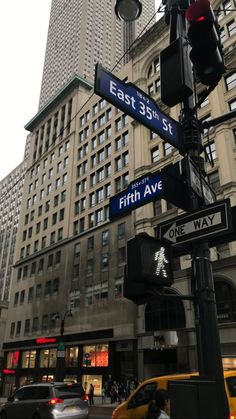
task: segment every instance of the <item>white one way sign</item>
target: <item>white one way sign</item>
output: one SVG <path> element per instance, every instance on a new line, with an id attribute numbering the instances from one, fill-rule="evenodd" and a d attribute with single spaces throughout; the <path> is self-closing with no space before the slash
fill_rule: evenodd
<path id="1" fill-rule="evenodd" d="M 188 215 L 181 216 L 171 220 L 171 222 L 166 222 L 160 225 L 159 228 L 161 239 L 165 239 L 173 244 L 199 240 L 205 237 L 222 234 L 229 232 L 231 225 L 229 212 L 230 208 L 228 200 L 204 207 L 204 209 L 195 211 Z"/>

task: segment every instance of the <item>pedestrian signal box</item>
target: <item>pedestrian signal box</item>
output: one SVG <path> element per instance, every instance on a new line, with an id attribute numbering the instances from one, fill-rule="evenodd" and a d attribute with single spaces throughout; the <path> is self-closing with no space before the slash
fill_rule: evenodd
<path id="1" fill-rule="evenodd" d="M 127 264 L 125 272 L 124 287 L 124 296 L 137 304 L 144 304 L 155 292 L 155 290 L 163 288 L 165 286 L 170 286 L 173 282 L 173 278 L 171 266 L 171 250 L 170 245 L 160 240 L 145 234 L 139 234 L 127 242 Z"/>

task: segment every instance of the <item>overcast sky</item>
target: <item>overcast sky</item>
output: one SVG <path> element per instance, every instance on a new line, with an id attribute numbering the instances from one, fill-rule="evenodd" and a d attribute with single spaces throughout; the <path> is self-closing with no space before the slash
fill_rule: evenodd
<path id="1" fill-rule="evenodd" d="M 0 28 L 0 51 L 1 55 L 0 70 L 0 139 L 1 143 L 0 152 L 0 180 L 9 174 L 23 159 L 24 148 L 27 131 L 24 130 L 24 125 L 37 113 L 44 59 L 51 2 L 51 0 L 6 0 L 1 3 Z"/>
<path id="2" fill-rule="evenodd" d="M 0 139 L 1 143 L 0 152 L 0 181 L 6 176 L 18 165 L 22 162 L 27 131 L 24 130 L 24 125 L 37 113 L 46 44 L 51 2 L 51 0 L 7 0 L 2 2 L 1 6 L 0 25 L 0 51 L 1 55 L 0 70 Z"/>

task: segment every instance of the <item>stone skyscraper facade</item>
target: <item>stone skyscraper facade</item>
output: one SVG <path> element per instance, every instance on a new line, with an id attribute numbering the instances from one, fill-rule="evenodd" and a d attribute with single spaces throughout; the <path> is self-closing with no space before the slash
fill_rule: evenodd
<path id="1" fill-rule="evenodd" d="M 108 69 L 111 70 L 116 66 L 116 71 L 125 62 L 127 62 L 127 57 L 121 58 L 138 35 L 155 23 L 155 0 L 143 0 L 143 12 L 137 23 L 123 23 L 118 20 L 114 12 L 115 0 L 93 0 L 89 1 L 85 0 L 52 0 L 47 42 L 41 89 L 39 104 L 40 109 L 44 106 L 47 101 L 58 92 L 63 85 L 76 74 L 87 77 L 92 81 L 94 76 L 94 67 L 97 61 L 101 63 Z"/>

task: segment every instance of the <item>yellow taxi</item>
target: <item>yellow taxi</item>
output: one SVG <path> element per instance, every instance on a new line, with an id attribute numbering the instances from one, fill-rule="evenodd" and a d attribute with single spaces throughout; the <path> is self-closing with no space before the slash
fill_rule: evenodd
<path id="1" fill-rule="evenodd" d="M 185 374 L 176 374 L 157 377 L 154 377 L 145 381 L 140 384 L 128 398 L 128 399 L 119 405 L 115 408 L 112 414 L 112 419 L 144 419 L 147 412 L 148 403 L 153 399 L 154 392 L 158 389 L 168 389 L 169 381 L 184 379 L 188 379 L 199 374 L 195 373 L 191 374 L 187 373 Z M 229 404 L 230 415 L 229 418 L 232 419 L 236 419 L 236 370 L 228 370 L 224 372 L 225 384 L 226 392 Z"/>

